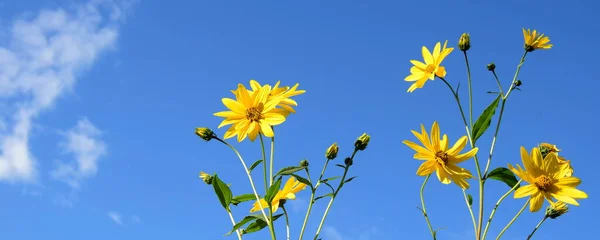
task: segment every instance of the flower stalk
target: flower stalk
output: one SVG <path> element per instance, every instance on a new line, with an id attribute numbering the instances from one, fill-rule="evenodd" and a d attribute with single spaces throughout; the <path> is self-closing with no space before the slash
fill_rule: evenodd
<path id="1" fill-rule="evenodd" d="M 529 203 L 530 200 L 527 200 L 522 207 L 517 213 L 511 220 L 502 230 L 497 237 L 496 240 L 499 240 L 501 237 L 506 231 L 516 220 L 522 213 L 525 209 Z"/>

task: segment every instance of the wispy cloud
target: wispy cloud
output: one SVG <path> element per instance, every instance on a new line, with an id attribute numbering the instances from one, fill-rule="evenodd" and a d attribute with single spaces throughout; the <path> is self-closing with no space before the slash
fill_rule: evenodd
<path id="1" fill-rule="evenodd" d="M 9 32 L 6 46 L 0 46 L 0 98 L 4 103 L 0 117 L 0 181 L 13 182 L 35 182 L 38 178 L 38 165 L 35 157 L 30 148 L 29 140 L 34 122 L 40 114 L 53 108 L 58 98 L 66 92 L 71 91 L 80 73 L 93 65 L 101 54 L 114 47 L 118 34 L 118 26 L 123 15 L 123 7 L 113 1 L 93 0 L 89 3 L 67 10 L 63 9 L 43 10 L 35 14 L 22 17 L 13 22 Z M 94 171 L 92 167 L 85 171 Z"/>
<path id="2" fill-rule="evenodd" d="M 56 168 L 51 171 L 51 176 L 54 178 L 65 182 L 73 188 L 78 189 L 82 180 L 96 175 L 98 168 L 98 162 L 100 158 L 107 153 L 107 148 L 105 143 L 100 138 L 103 133 L 86 118 L 82 118 L 72 129 L 65 133 L 66 141 L 61 144 L 65 151 L 74 155 L 76 161 L 68 162 L 59 162 L 56 167 Z"/>
<path id="3" fill-rule="evenodd" d="M 110 219 L 114 222 L 119 225 L 123 225 L 122 219 L 122 215 L 120 213 L 113 211 L 109 211 L 107 214 Z"/>

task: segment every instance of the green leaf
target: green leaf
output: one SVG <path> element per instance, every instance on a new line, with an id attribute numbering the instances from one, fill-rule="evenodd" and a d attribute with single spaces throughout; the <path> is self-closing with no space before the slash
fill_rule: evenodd
<path id="1" fill-rule="evenodd" d="M 257 218 L 255 221 L 250 224 L 247 228 L 243 230 L 243 234 L 247 234 L 251 233 L 256 232 L 268 226 L 267 222 L 262 218 Z M 284 214 L 280 214 L 273 216 L 272 220 L 273 222 L 283 215 Z"/>
<path id="2" fill-rule="evenodd" d="M 249 222 L 254 220 L 257 219 L 257 216 L 253 215 L 249 215 L 245 217 L 241 221 L 237 223 L 233 226 L 232 230 L 225 234 L 225 236 L 231 235 L 234 232 L 241 227 Z"/>
<path id="3" fill-rule="evenodd" d="M 232 204 L 237 206 L 240 203 L 248 201 L 255 200 L 256 198 L 254 194 L 241 194 L 243 195 L 236 196 L 232 198 L 231 203 Z"/>
<path id="4" fill-rule="evenodd" d="M 312 183 L 307 179 L 296 174 L 290 174 L 294 177 L 300 182 L 306 184 L 306 185 L 311 187 L 312 188 L 313 188 Z"/>
<path id="5" fill-rule="evenodd" d="M 346 168 L 346 166 L 341 164 L 337 164 L 335 165 L 342 168 Z"/>
<path id="6" fill-rule="evenodd" d="M 248 171 L 250 172 L 255 168 L 261 163 L 265 160 L 259 159 L 261 160 L 258 160 L 251 165 Z"/>
<path id="7" fill-rule="evenodd" d="M 332 180 L 334 180 L 341 177 L 339 176 L 334 176 L 336 177 L 332 177 L 325 179 L 321 180 L 321 182 L 325 183 L 331 181 Z"/>
<path id="8" fill-rule="evenodd" d="M 513 173 L 513 172 L 506 168 L 502 167 L 498 167 L 490 172 L 487 176 L 486 178 L 490 178 L 496 180 L 506 183 L 510 188 L 513 188 L 518 182 L 517 178 L 516 177 Z M 520 186 L 520 183 L 516 188 L 517 190 Z"/>
<path id="9" fill-rule="evenodd" d="M 216 173 L 213 177 L 212 181 L 212 185 L 216 194 L 219 199 L 220 202 L 225 209 L 228 210 L 232 199 L 232 193 L 229 187 L 222 181 L 218 178 L 217 174 Z"/>
<path id="10" fill-rule="evenodd" d="M 316 201 L 322 198 L 328 197 L 332 197 L 333 195 L 333 193 L 329 193 L 318 197 L 313 200 Z"/>
<path id="11" fill-rule="evenodd" d="M 281 178 L 278 178 L 276 182 L 272 185 L 269 188 L 266 195 L 265 194 L 265 199 L 269 205 L 270 206 L 273 199 L 276 195 L 279 190 L 281 183 Z"/>
<path id="12" fill-rule="evenodd" d="M 495 113 L 496 109 L 501 98 L 501 95 L 498 95 L 496 99 L 488 106 L 478 118 L 473 126 L 472 134 L 474 143 L 479 137 L 481 137 L 485 131 L 489 128 L 491 121 L 492 118 Z"/>
<path id="13" fill-rule="evenodd" d="M 347 183 L 351 181 L 357 177 L 358 176 L 355 176 L 351 177 L 344 181 L 344 183 Z"/>
<path id="14" fill-rule="evenodd" d="M 293 173 L 298 172 L 298 171 L 306 169 L 306 167 L 304 166 L 289 166 L 291 167 L 286 167 L 281 169 L 274 177 L 276 177 L 282 175 L 289 175 Z"/>
<path id="15" fill-rule="evenodd" d="M 469 206 L 472 206 L 473 200 L 472 196 L 473 195 L 469 194 L 467 196 Z"/>

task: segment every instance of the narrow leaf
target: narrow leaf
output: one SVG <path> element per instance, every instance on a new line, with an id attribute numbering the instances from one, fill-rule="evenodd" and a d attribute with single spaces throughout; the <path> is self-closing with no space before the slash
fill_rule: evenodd
<path id="1" fill-rule="evenodd" d="M 276 177 L 282 175 L 289 175 L 293 173 L 298 172 L 298 171 L 306 169 L 306 167 L 304 166 L 289 166 L 291 167 L 286 167 L 281 169 L 274 177 Z"/>
<path id="2" fill-rule="evenodd" d="M 311 187 L 312 188 L 313 188 L 312 183 L 307 179 L 296 174 L 290 174 L 294 177 L 300 182 L 306 184 L 306 185 Z"/>
<path id="3" fill-rule="evenodd" d="M 255 161 L 250 167 L 248 171 L 250 172 L 255 168 L 261 163 L 265 160 L 260 159 L 260 160 Z"/>
<path id="4" fill-rule="evenodd" d="M 337 164 L 335 165 L 342 168 L 346 168 L 346 166 L 341 164 Z"/>
<path id="5" fill-rule="evenodd" d="M 328 182 L 334 180 L 338 178 L 340 178 L 340 176 L 334 176 L 336 177 L 332 177 L 325 179 L 321 180 L 321 182 L 325 182 L 323 183 Z"/>
<path id="6" fill-rule="evenodd" d="M 231 203 L 232 204 L 237 206 L 238 204 L 243 202 L 255 200 L 256 198 L 254 194 L 241 194 L 243 195 L 236 196 L 232 198 Z"/>
<path id="7" fill-rule="evenodd" d="M 272 185 L 270 186 L 266 195 L 265 194 L 265 199 L 269 205 L 269 207 L 273 199 L 279 190 L 281 183 L 281 178 L 278 178 L 276 182 Z"/>
<path id="8" fill-rule="evenodd" d="M 247 228 L 243 230 L 243 234 L 247 234 L 251 233 L 256 232 L 268 226 L 266 221 L 261 218 L 257 218 L 255 221 L 250 224 Z M 273 223 L 275 221 L 283 215 L 284 214 L 279 214 L 272 217 L 273 221 L 272 219 Z"/>
<path id="9" fill-rule="evenodd" d="M 474 122 L 472 133 L 474 143 L 478 138 L 482 136 L 485 131 L 489 128 L 491 121 L 492 118 L 495 113 L 497 107 L 501 97 L 501 95 L 498 95 L 496 99 L 488 106 L 478 118 L 475 123 Z"/>
<path id="10" fill-rule="evenodd" d="M 234 232 L 238 229 L 243 226 L 249 222 L 254 220 L 258 218 L 254 215 L 249 215 L 245 217 L 241 221 L 237 223 L 233 226 L 232 230 L 225 234 L 225 236 L 231 235 Z"/>
<path id="11" fill-rule="evenodd" d="M 487 176 L 486 178 L 490 178 L 496 180 L 506 183 L 510 188 L 513 188 L 518 182 L 517 178 L 516 177 L 513 173 L 513 172 L 506 168 L 502 167 L 498 167 L 490 172 Z M 520 186 L 520 183 L 518 187 L 517 185 L 517 190 Z"/>
<path id="12" fill-rule="evenodd" d="M 330 193 L 323 195 L 315 198 L 314 201 L 316 201 L 322 198 L 328 197 L 332 197 L 333 195 L 333 193 Z"/>
<path id="13" fill-rule="evenodd" d="M 358 176 L 355 176 L 351 177 L 344 181 L 344 183 L 347 183 L 351 181 L 357 177 Z"/>
<path id="14" fill-rule="evenodd" d="M 220 202 L 225 209 L 228 210 L 232 199 L 232 193 L 229 187 L 223 182 L 218 178 L 217 174 L 215 174 L 212 181 L 212 185 L 216 194 L 219 199 Z"/>
<path id="15" fill-rule="evenodd" d="M 469 206 L 472 206 L 473 200 L 472 196 L 473 195 L 469 194 L 467 196 Z"/>

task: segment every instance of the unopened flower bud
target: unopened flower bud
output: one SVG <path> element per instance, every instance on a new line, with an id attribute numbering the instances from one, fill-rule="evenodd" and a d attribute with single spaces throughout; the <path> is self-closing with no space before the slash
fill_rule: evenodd
<path id="1" fill-rule="evenodd" d="M 556 145 L 548 143 L 542 143 L 539 145 L 539 149 L 543 159 L 544 158 L 548 155 L 547 154 L 552 152 L 556 153 L 560 152 L 560 149 L 557 148 Z"/>
<path id="2" fill-rule="evenodd" d="M 470 49 L 470 35 L 467 33 L 463 33 L 460 38 L 459 40 L 459 44 L 458 45 L 460 50 L 462 51 L 466 51 Z"/>
<path id="3" fill-rule="evenodd" d="M 352 158 L 348 157 L 349 158 L 346 158 L 344 162 L 347 166 L 351 166 L 353 163 L 353 162 Z"/>
<path id="4" fill-rule="evenodd" d="M 303 167 L 308 167 L 309 165 L 309 164 L 308 160 L 303 160 L 300 162 L 300 166 Z"/>
<path id="5" fill-rule="evenodd" d="M 208 128 L 200 127 L 198 129 L 197 127 L 195 133 L 201 138 L 206 141 L 210 141 L 214 136 L 214 132 Z"/>
<path id="6" fill-rule="evenodd" d="M 557 202 L 553 204 L 551 204 L 549 205 L 546 210 L 545 216 L 550 218 L 553 219 L 554 219 L 568 212 L 568 206 L 563 202 Z"/>
<path id="7" fill-rule="evenodd" d="M 213 176 L 204 172 L 200 172 L 199 176 L 206 184 L 210 185 L 212 184 L 212 180 Z"/>
<path id="8" fill-rule="evenodd" d="M 521 80 L 517 80 L 515 83 L 515 86 L 518 87 L 522 85 L 522 81 Z"/>
<path id="9" fill-rule="evenodd" d="M 370 136 L 365 133 L 364 133 L 359 137 L 358 138 L 355 143 L 355 149 L 357 150 L 361 150 L 361 151 L 366 149 L 368 145 L 370 140 Z"/>
<path id="10" fill-rule="evenodd" d="M 491 63 L 487 65 L 488 72 L 489 71 L 494 71 L 496 67 L 497 66 L 493 63 Z"/>
<path id="11" fill-rule="evenodd" d="M 329 160 L 335 159 L 337 156 L 339 149 L 337 143 L 333 143 L 326 151 L 326 158 Z"/>

